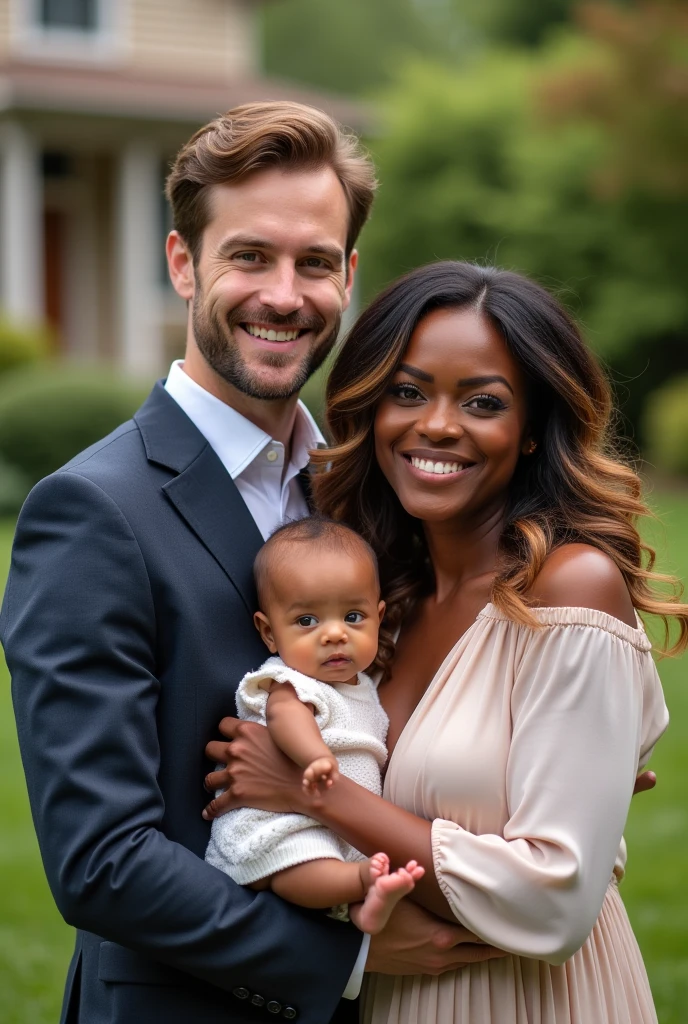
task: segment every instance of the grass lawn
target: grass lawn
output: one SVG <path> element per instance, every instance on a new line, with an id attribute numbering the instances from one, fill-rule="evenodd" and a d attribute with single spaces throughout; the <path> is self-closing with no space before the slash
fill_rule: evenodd
<path id="1" fill-rule="evenodd" d="M 629 866 L 622 890 L 647 965 L 661 1024 L 685 1024 L 688 1020 L 688 884 L 685 868 L 688 863 L 688 682 L 686 675 L 687 659 L 662 661 L 659 666 L 672 716 L 672 726 L 660 744 L 652 765 L 660 778 L 657 790 L 634 799 L 626 834 L 629 850 Z M 56 911 L 45 882 L 30 817 L 14 729 L 7 674 L 0 657 L 0 876 L 3 882 L 0 909 L 0 983 L 2 1024 L 53 1024 L 58 1020 L 64 976 L 74 938 Z M 688 580 L 688 494 L 663 492 L 653 497 L 663 524 L 652 524 L 646 533 L 658 548 L 661 563 Z M 0 522 L 0 581 L 5 579 L 13 524 Z"/>

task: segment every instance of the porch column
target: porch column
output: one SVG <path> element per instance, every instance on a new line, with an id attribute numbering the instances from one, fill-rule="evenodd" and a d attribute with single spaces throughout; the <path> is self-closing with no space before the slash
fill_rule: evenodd
<path id="1" fill-rule="evenodd" d="M 36 140 L 26 128 L 18 122 L 9 121 L 0 124 L 0 304 L 5 313 L 18 321 L 41 322 L 44 318 L 43 189 L 40 162 L 40 150 Z"/>
<path id="2" fill-rule="evenodd" d="M 119 158 L 116 219 L 118 244 L 119 294 L 119 328 L 118 361 L 123 371 L 131 376 L 152 378 L 163 372 L 163 313 L 159 272 L 163 240 L 161 224 L 160 175 L 160 159 L 156 150 L 143 141 L 134 141 L 126 145 Z"/>

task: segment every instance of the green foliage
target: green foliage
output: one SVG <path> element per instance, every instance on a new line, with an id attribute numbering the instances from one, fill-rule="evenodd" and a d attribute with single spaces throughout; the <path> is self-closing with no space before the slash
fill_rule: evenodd
<path id="1" fill-rule="evenodd" d="M 123 380 L 109 376 L 106 371 L 78 371 L 68 367 L 50 366 L 45 368 L 18 370 L 0 379 L 0 457 L 23 474 L 31 485 L 61 466 L 82 450 L 106 435 L 131 416 L 141 403 L 147 390 Z"/>
<path id="2" fill-rule="evenodd" d="M 29 479 L 23 472 L 0 457 L 0 516 L 17 515 L 30 489 Z"/>
<path id="3" fill-rule="evenodd" d="M 382 183 L 372 220 L 361 241 L 364 290 L 368 297 L 401 273 L 424 262 L 445 258 L 493 262 L 531 275 L 555 291 L 583 322 L 588 338 L 612 368 L 618 381 L 633 378 L 632 397 L 623 404 L 626 415 L 635 422 L 643 395 L 677 369 L 688 369 L 688 292 L 688 249 L 685 244 L 688 198 L 629 190 L 612 195 L 599 192 L 594 175 L 606 158 L 606 128 L 594 118 L 577 117 L 558 120 L 547 113 L 544 92 L 549 76 L 565 67 L 597 69 L 609 58 L 602 47 L 566 33 L 536 54 L 493 51 L 459 72 L 422 61 L 406 67 L 386 98 L 387 130 L 372 146 Z"/>
<path id="4" fill-rule="evenodd" d="M 43 327 L 18 324 L 0 316 L 0 375 L 24 365 L 40 362 L 46 358 L 49 352 L 49 334 Z"/>
<path id="5" fill-rule="evenodd" d="M 268 73 L 348 95 L 365 92 L 389 82 L 399 61 L 410 54 L 446 52 L 431 20 L 413 0 L 336 0 L 288 0 L 265 6 L 263 30 L 264 63 Z"/>
<path id="6" fill-rule="evenodd" d="M 656 467 L 669 473 L 688 475 L 688 373 L 672 380 L 648 396 L 642 422 L 643 436 L 646 443 L 645 448 L 649 462 Z"/>

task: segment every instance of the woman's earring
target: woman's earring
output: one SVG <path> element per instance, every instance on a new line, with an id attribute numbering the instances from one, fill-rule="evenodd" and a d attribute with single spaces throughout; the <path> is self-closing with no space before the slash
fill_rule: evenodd
<path id="1" fill-rule="evenodd" d="M 533 441 L 531 441 L 526 452 L 526 454 L 531 455 L 534 453 L 537 447 L 537 442 Z"/>

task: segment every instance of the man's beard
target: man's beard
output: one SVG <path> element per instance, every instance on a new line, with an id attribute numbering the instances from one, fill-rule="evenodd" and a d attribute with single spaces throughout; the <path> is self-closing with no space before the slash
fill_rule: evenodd
<path id="1" fill-rule="evenodd" d="M 232 336 L 237 326 L 242 323 L 270 324 L 277 330 L 311 330 L 316 337 L 325 327 L 325 320 L 319 316 L 308 317 L 297 314 L 282 316 L 268 309 L 236 308 L 227 315 L 224 329 L 218 318 L 207 314 L 202 305 L 202 296 L 198 290 L 193 300 L 192 325 L 196 344 L 209 365 L 222 379 L 247 396 L 264 400 L 287 399 L 300 391 L 308 379 L 321 365 L 336 342 L 341 322 L 341 313 L 337 316 L 331 332 L 293 366 L 292 375 L 281 382 L 266 383 L 259 374 L 247 366 Z M 289 366 L 292 361 L 291 354 L 276 352 L 263 352 L 263 366 L 277 368 Z"/>

